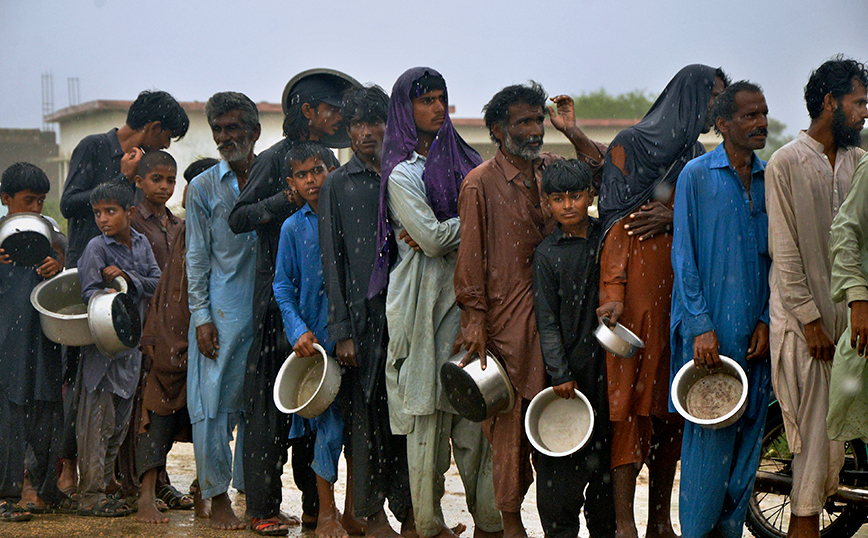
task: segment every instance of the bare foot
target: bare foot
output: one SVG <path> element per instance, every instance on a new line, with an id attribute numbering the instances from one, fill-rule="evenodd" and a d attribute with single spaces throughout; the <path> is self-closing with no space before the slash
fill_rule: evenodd
<path id="1" fill-rule="evenodd" d="M 325 515 L 321 513 L 318 519 L 315 531 L 316 538 L 348 538 L 348 534 L 341 524 L 338 515 Z"/>
<path id="2" fill-rule="evenodd" d="M 319 517 L 306 514 L 307 513 L 302 513 L 301 520 L 302 526 L 305 528 L 315 528 L 317 524 L 318 518 Z"/>
<path id="3" fill-rule="evenodd" d="M 200 490 L 196 487 L 195 489 L 191 487 L 193 491 L 194 505 L 194 518 L 207 519 L 211 517 L 211 499 L 202 499 Z"/>
<path id="4" fill-rule="evenodd" d="M 224 492 L 211 498 L 211 508 L 210 527 L 214 529 L 223 530 L 241 530 L 245 528 L 245 524 L 239 520 L 232 508 L 228 494 Z"/>
<path id="5" fill-rule="evenodd" d="M 479 527 L 474 527 L 474 538 L 503 538 L 503 531 L 493 532 L 484 531 L 478 528 Z"/>
<path id="6" fill-rule="evenodd" d="M 638 538 L 638 533 L 637 529 L 635 525 L 631 526 L 624 525 L 622 526 L 617 526 L 615 538 Z M 649 529 L 646 533 L 646 538 L 652 538 L 652 534 Z"/>
<path id="7" fill-rule="evenodd" d="M 400 534 L 405 538 L 420 538 L 415 528 L 415 523 L 413 514 L 411 509 L 409 514 L 401 525 Z M 384 510 L 383 514 L 384 518 L 385 516 Z"/>
<path id="8" fill-rule="evenodd" d="M 154 501 L 146 499 L 144 495 L 141 495 L 138 501 L 138 509 L 134 517 L 139 521 L 147 523 L 160 524 L 165 524 L 169 522 L 169 518 L 164 515 L 158 510 Z"/>
<path id="9" fill-rule="evenodd" d="M 524 526 L 519 512 L 510 512 L 502 511 L 503 523 L 504 525 L 503 538 L 528 538 L 527 533 Z"/>
<path id="10" fill-rule="evenodd" d="M 71 495 L 75 493 L 77 488 L 77 471 L 76 462 L 73 460 L 61 459 L 62 465 L 60 474 L 57 481 L 57 485 L 58 489 L 68 495 Z"/>
<path id="11" fill-rule="evenodd" d="M 296 516 L 287 514 L 281 511 L 278 517 L 281 522 L 288 527 L 292 527 L 301 525 L 301 520 Z"/>
<path id="12" fill-rule="evenodd" d="M 348 535 L 364 535 L 367 533 L 368 525 L 364 518 L 358 518 L 351 514 L 345 513 L 341 516 L 340 523 Z"/>
<path id="13" fill-rule="evenodd" d="M 367 525 L 366 538 L 400 538 L 401 535 L 394 531 L 390 525 L 384 510 L 381 508 L 377 513 L 367 518 Z"/>

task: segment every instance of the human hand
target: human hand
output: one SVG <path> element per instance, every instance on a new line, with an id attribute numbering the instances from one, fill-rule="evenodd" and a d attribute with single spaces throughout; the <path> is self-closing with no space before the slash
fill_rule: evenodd
<path id="1" fill-rule="evenodd" d="M 121 173 L 131 181 L 134 179 L 138 172 L 138 164 L 144 154 L 143 150 L 138 147 L 134 147 L 132 151 L 123 155 L 121 159 Z"/>
<path id="2" fill-rule="evenodd" d="M 196 335 L 198 347 L 201 353 L 206 357 L 213 360 L 217 358 L 219 347 L 219 336 L 218 331 L 213 323 L 206 323 L 196 328 Z"/>
<path id="3" fill-rule="evenodd" d="M 596 313 L 597 317 L 610 328 L 614 327 L 623 312 L 623 302 L 619 301 L 610 301 L 597 308 Z"/>
<path id="4" fill-rule="evenodd" d="M 130 279 L 126 273 L 117 267 L 112 265 L 112 266 L 105 267 L 102 271 L 103 280 L 110 283 L 118 277 L 121 277 L 129 283 L 131 283 Z"/>
<path id="5" fill-rule="evenodd" d="M 11 264 L 12 262 L 11 258 L 10 258 L 9 254 L 6 253 L 4 249 L 0 248 L 0 263 L 7 264 Z"/>
<path id="6" fill-rule="evenodd" d="M 479 356 L 481 370 L 487 369 L 487 353 L 486 346 L 488 338 L 485 325 L 483 324 L 470 324 L 462 328 L 453 347 L 453 355 L 457 354 L 463 346 L 468 352 L 459 363 L 459 367 L 463 368 L 472 361 L 475 355 Z"/>
<path id="7" fill-rule="evenodd" d="M 335 357 L 339 364 L 347 366 L 358 367 L 358 364 L 355 350 L 354 341 L 351 337 L 346 339 L 336 342 L 335 353 Z"/>
<path id="8" fill-rule="evenodd" d="M 868 301 L 853 301 L 850 305 L 850 325 L 851 333 L 850 344 L 852 348 L 857 350 L 858 355 L 865 356 L 866 346 L 866 342 L 868 342 Z"/>
<path id="9" fill-rule="evenodd" d="M 414 251 L 419 252 L 421 251 L 421 247 L 416 243 L 406 230 L 407 229 L 403 229 L 399 235 L 398 239 L 402 240 L 414 250 Z"/>
<path id="10" fill-rule="evenodd" d="M 46 257 L 42 264 L 36 269 L 37 274 L 47 279 L 53 277 L 61 268 L 59 261 L 51 257 Z"/>
<path id="11" fill-rule="evenodd" d="M 575 390 L 578 390 L 577 383 L 574 381 L 568 381 L 568 382 L 558 385 L 552 387 L 557 396 L 566 399 L 571 399 L 576 398 Z"/>
<path id="12" fill-rule="evenodd" d="M 816 360 L 825 361 L 832 361 L 835 351 L 835 345 L 822 323 L 821 319 L 817 319 L 805 325 L 804 328 L 805 336 L 810 356 Z"/>
<path id="13" fill-rule="evenodd" d="M 312 332 L 309 330 L 301 335 L 293 347 L 293 351 L 300 357 L 304 357 L 313 356 L 319 352 L 312 345 L 319 342 Z"/>
<path id="14" fill-rule="evenodd" d="M 750 340 L 748 351 L 746 358 L 747 360 L 760 359 L 765 358 L 769 352 L 769 328 L 767 324 L 761 321 L 759 321 L 756 326 Z"/>
<path id="15" fill-rule="evenodd" d="M 657 235 L 672 232 L 673 216 L 673 211 L 660 202 L 657 201 L 641 206 L 638 211 L 630 214 L 631 222 L 624 225 L 630 236 L 638 235 L 640 241 L 644 241 Z"/>
<path id="16" fill-rule="evenodd" d="M 553 106 L 546 106 L 552 125 L 559 131 L 564 133 L 576 127 L 576 123 L 573 98 L 567 95 L 559 95 L 549 99 L 557 106 L 556 112 Z"/>
<path id="17" fill-rule="evenodd" d="M 694 362 L 695 366 L 700 367 L 704 366 L 710 368 L 720 367 L 722 364 L 718 353 L 719 343 L 715 332 L 712 330 L 694 337 Z"/>

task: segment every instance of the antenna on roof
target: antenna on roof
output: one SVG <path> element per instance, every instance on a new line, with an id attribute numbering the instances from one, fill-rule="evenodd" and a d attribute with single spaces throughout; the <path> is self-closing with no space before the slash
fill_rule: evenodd
<path id="1" fill-rule="evenodd" d="M 42 114 L 43 118 L 42 131 L 56 131 L 56 124 L 52 123 L 46 122 L 44 118 L 54 112 L 53 76 L 53 75 L 50 71 L 41 75 L 42 97 Z"/>
<path id="2" fill-rule="evenodd" d="M 68 77 L 67 80 L 68 86 L 68 90 L 69 106 L 75 106 L 80 104 L 80 92 L 79 77 Z"/>

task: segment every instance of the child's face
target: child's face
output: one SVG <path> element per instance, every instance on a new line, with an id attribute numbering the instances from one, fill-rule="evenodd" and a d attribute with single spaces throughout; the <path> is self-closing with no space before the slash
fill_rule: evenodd
<path id="1" fill-rule="evenodd" d="M 132 208 L 125 210 L 116 202 L 112 201 L 100 201 L 92 204 L 93 211 L 96 223 L 102 233 L 109 237 L 113 237 L 119 234 L 123 235 L 128 234 L 132 217 Z"/>
<path id="2" fill-rule="evenodd" d="M 144 197 L 153 203 L 159 205 L 164 205 L 173 194 L 176 182 L 176 168 L 166 165 L 153 166 L 143 177 L 136 175 L 135 180 L 137 185 L 143 192 Z"/>
<path id="3" fill-rule="evenodd" d="M 290 186 L 296 190 L 303 199 L 314 206 L 318 201 L 321 186 L 328 173 L 328 170 L 322 160 L 318 157 L 312 157 L 302 162 L 294 161 L 291 162 L 291 175 L 287 180 Z"/>
<path id="4" fill-rule="evenodd" d="M 0 194 L 0 198 L 2 198 L 2 204 L 8 207 L 8 214 L 12 214 L 25 212 L 42 213 L 43 206 L 47 193 L 38 193 L 28 189 L 24 189 L 12 195 L 5 193 Z"/>
<path id="5" fill-rule="evenodd" d="M 547 199 L 550 208 L 555 219 L 564 227 L 571 227 L 579 225 L 587 219 L 588 214 L 589 194 L 588 190 L 573 192 L 559 192 L 548 194 Z"/>

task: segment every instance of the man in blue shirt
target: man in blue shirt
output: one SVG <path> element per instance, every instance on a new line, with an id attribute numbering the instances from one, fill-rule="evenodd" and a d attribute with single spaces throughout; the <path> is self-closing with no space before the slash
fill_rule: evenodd
<path id="1" fill-rule="evenodd" d="M 755 476 L 764 426 L 770 382 L 768 351 L 769 293 L 768 218 L 765 205 L 764 175 L 765 163 L 753 153 L 766 145 L 768 109 L 760 87 L 742 80 L 729 86 L 717 99 L 712 110 L 716 130 L 725 140 L 713 151 L 686 164 L 676 184 L 672 257 L 674 285 L 671 316 L 672 376 L 688 361 L 710 367 L 719 365 L 721 353 L 738 362 L 747 373 L 749 393 L 746 412 L 735 424 L 713 431 L 687 421 L 683 439 L 679 509 L 683 538 L 719 537 L 740 538 Z"/>

